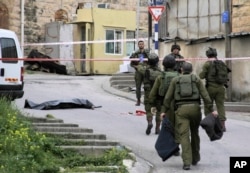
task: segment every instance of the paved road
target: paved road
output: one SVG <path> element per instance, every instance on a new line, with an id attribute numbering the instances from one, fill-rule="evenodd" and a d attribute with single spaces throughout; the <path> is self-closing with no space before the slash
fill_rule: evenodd
<path id="1" fill-rule="evenodd" d="M 30 115 L 34 116 L 43 117 L 48 113 L 52 114 L 57 118 L 63 119 L 67 123 L 77 123 L 81 127 L 93 128 L 95 133 L 105 133 L 109 139 L 115 139 L 132 148 L 133 152 L 138 156 L 138 161 L 135 168 L 130 172 L 139 173 L 164 173 L 168 172 L 175 173 L 187 172 L 182 170 L 182 164 L 181 157 L 172 157 L 163 163 L 153 147 L 158 136 L 154 134 L 148 136 L 145 135 L 145 131 L 146 123 L 145 116 L 135 116 L 135 109 L 143 110 L 143 106 L 138 107 L 134 106 L 134 95 L 130 93 L 122 93 L 115 89 L 109 87 L 109 76 L 68 76 L 35 74 L 37 75 L 25 75 L 25 94 L 23 98 L 16 100 L 17 106 Z M 250 122 L 249 113 L 241 112 L 227 112 L 228 117 L 227 126 L 228 131 L 224 135 L 222 140 L 210 142 L 204 131 L 200 129 L 201 143 L 201 160 L 197 167 L 191 167 L 193 173 L 229 173 L 229 156 L 250 156 L 250 149 L 249 145 L 250 137 Z M 84 109 L 75 109 L 55 110 L 43 111 L 39 110 L 23 109 L 25 98 L 38 103 L 51 100 L 66 99 L 69 98 L 80 98 L 87 99 L 97 106 L 102 106 L 102 108 L 98 108 L 94 110 Z"/>

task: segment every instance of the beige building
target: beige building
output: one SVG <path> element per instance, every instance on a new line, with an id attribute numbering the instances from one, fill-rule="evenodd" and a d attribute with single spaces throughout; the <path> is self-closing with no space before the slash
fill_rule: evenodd
<path id="1" fill-rule="evenodd" d="M 135 48 L 136 17 L 136 13 L 133 11 L 123 10 L 119 10 L 96 8 L 85 8 L 77 10 L 77 19 L 73 22 L 76 26 L 74 33 L 74 40 L 82 42 L 85 44 L 80 44 L 76 46 L 74 50 L 75 56 L 83 59 L 85 61 L 80 61 L 76 62 L 77 71 L 90 73 L 91 74 L 111 74 L 115 73 L 119 70 L 119 66 L 122 62 L 122 58 L 129 55 Z"/>

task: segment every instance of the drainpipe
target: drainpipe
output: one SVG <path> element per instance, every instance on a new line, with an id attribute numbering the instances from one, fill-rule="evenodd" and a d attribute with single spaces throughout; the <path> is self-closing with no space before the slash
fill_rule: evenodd
<path id="1" fill-rule="evenodd" d="M 139 35 L 139 27 L 140 13 L 140 0 L 137 0 L 137 9 L 136 22 L 136 26 L 137 24 L 136 29 L 136 39 L 138 43 Z"/>
<path id="2" fill-rule="evenodd" d="M 231 32 L 231 0 L 224 0 L 224 5 L 225 11 L 228 11 L 229 17 L 229 21 L 225 23 L 225 56 L 226 58 L 230 58 L 231 56 L 231 38 L 228 36 Z M 229 79 L 230 79 L 228 83 L 229 85 L 227 89 L 227 99 L 228 101 L 232 101 L 232 81 L 231 72 L 229 75 Z M 226 61 L 226 63 L 230 69 L 232 69 L 232 65 L 231 60 L 227 60 L 229 61 Z"/>
<path id="3" fill-rule="evenodd" d="M 22 53 L 24 56 L 24 1 L 26 0 L 21 0 L 21 45 Z"/>

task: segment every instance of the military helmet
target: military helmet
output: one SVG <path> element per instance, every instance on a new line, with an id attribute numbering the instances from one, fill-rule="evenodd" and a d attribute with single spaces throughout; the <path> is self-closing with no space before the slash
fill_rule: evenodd
<path id="1" fill-rule="evenodd" d="M 148 58 L 148 64 L 151 65 L 155 65 L 159 62 L 159 58 L 157 54 L 155 53 L 150 53 L 149 57 Z"/>
<path id="2" fill-rule="evenodd" d="M 176 44 L 174 44 L 173 46 L 172 44 L 171 51 L 171 53 L 174 49 L 178 49 L 180 51 L 181 50 L 180 45 Z"/>
<path id="3" fill-rule="evenodd" d="M 163 65 L 165 69 L 170 68 L 174 68 L 176 64 L 175 57 L 172 55 L 168 55 L 164 57 L 162 64 Z"/>
<path id="4" fill-rule="evenodd" d="M 206 52 L 206 56 L 209 57 L 217 57 L 217 52 L 215 48 L 213 48 L 209 47 L 209 48 Z"/>
<path id="5" fill-rule="evenodd" d="M 182 67 L 182 72 L 185 73 L 191 73 L 193 71 L 192 64 L 192 63 L 188 61 L 184 61 L 186 62 L 183 62 Z"/>

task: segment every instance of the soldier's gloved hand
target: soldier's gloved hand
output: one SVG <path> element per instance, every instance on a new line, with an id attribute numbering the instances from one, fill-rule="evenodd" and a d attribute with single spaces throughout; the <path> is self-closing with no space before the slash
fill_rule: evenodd
<path id="1" fill-rule="evenodd" d="M 218 112 L 216 111 L 212 111 L 214 112 L 211 112 L 214 117 L 217 117 L 218 116 Z"/>
<path id="2" fill-rule="evenodd" d="M 161 113 L 160 116 L 161 120 L 163 120 L 165 118 L 166 114 L 165 113 Z"/>
<path id="3" fill-rule="evenodd" d="M 151 112 L 153 115 L 156 114 L 157 110 L 156 107 L 151 107 Z"/>

